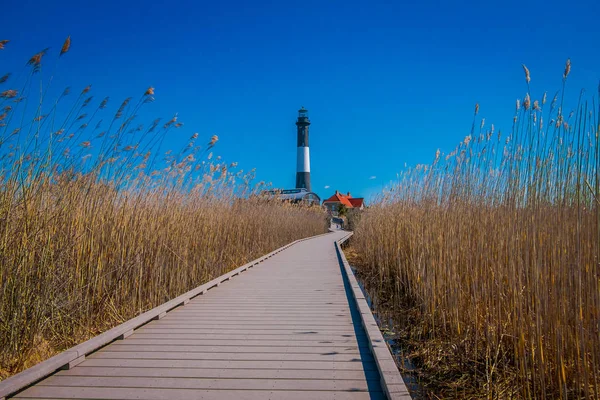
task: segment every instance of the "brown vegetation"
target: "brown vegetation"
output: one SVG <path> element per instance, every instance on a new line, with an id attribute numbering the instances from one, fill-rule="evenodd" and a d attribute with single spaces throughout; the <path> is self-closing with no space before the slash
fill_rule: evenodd
<path id="1" fill-rule="evenodd" d="M 594 398 L 600 396 L 600 301 L 599 231 L 600 167 L 598 111 L 595 100 L 587 101 L 582 93 L 576 109 L 566 113 L 563 105 L 564 85 L 572 65 L 567 61 L 563 78 L 563 90 L 547 105 L 545 93 L 540 100 L 531 101 L 529 69 L 524 68 L 528 91 L 522 102 L 517 101 L 513 127 L 509 135 L 503 135 L 481 122 L 477 133 L 475 118 L 471 134 L 451 153 L 445 156 L 438 151 L 432 164 L 408 171 L 358 221 L 352 245 L 362 259 L 361 273 L 373 278 L 376 292 L 401 309 L 415 311 L 410 317 L 412 341 L 436 345 L 437 354 L 424 354 L 433 347 L 421 347 L 420 358 L 434 374 L 446 368 L 443 363 L 458 367 L 444 378 L 447 382 L 437 395 L 453 398 L 453 389 L 462 385 L 476 387 L 481 395 L 492 398 Z"/>
<path id="2" fill-rule="evenodd" d="M 14 373 L 176 296 L 248 261 L 296 239 L 326 232 L 325 215 L 320 210 L 263 200 L 255 195 L 264 185 L 252 185 L 253 172 L 245 173 L 237 168 L 237 163 L 226 163 L 210 152 L 219 139 L 215 134 L 205 146 L 196 145 L 198 133 L 191 135 L 188 145 L 179 152 L 160 152 L 160 144 L 167 133 L 182 126 L 175 117 L 159 129 L 159 118 L 148 127 L 131 125 L 137 110 L 153 100 L 154 88 L 148 88 L 135 105 L 127 98 L 112 117 L 102 114 L 109 100 L 104 99 L 94 111 L 88 85 L 65 112 L 58 107 L 69 93 L 69 89 L 42 114 L 43 102 L 31 110 L 14 102 L 11 95 L 1 96 L 0 107 L 6 113 L 0 127 L 0 379 Z M 28 86 L 39 87 L 36 74 L 42 67 L 43 50 L 30 60 L 32 68 L 22 92 L 28 92 Z M 63 46 L 60 56 L 69 51 L 70 37 Z M 103 125 L 100 117 L 108 118 L 111 123 Z"/>

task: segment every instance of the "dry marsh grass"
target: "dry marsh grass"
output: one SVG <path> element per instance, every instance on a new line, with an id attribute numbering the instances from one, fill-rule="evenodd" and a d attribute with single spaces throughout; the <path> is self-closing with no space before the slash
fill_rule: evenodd
<path id="1" fill-rule="evenodd" d="M 326 219 L 322 210 L 264 200 L 255 194 L 266 185 L 253 183 L 254 173 L 239 170 L 236 163 L 226 163 L 212 152 L 218 141 L 216 134 L 202 144 L 197 133 L 192 134 L 184 148 L 177 152 L 160 150 L 164 137 L 183 125 L 176 116 L 165 122 L 157 119 L 147 126 L 134 124 L 136 114 L 144 105 L 153 101 L 154 88 L 149 87 L 138 100 L 126 99 L 111 114 L 108 97 L 96 102 L 89 86 L 73 97 L 68 88 L 54 103 L 44 100 L 52 79 L 42 80 L 45 58 L 52 56 L 45 50 L 31 57 L 22 82 L 13 82 L 8 73 L 0 85 L 0 143 L 0 378 L 13 374 L 75 344 L 291 241 L 326 231 Z M 69 37 L 60 51 L 59 58 L 70 50 L 71 41 Z M 2 41 L 0 57 L 8 50 L 7 41 Z"/>
<path id="2" fill-rule="evenodd" d="M 572 111 L 563 104 L 566 81 L 572 67 L 568 60 L 563 76 L 563 88 L 550 100 L 545 93 L 536 100 L 530 90 L 531 74 L 524 65 L 527 94 L 517 102 L 511 131 L 505 135 L 477 120 L 479 105 L 475 110 L 472 132 L 448 155 L 437 152 L 433 162 L 405 172 L 356 223 L 352 246 L 359 254 L 362 273 L 370 277 L 377 292 L 400 309 L 410 310 L 411 338 L 422 365 L 441 380 L 433 395 L 443 397 L 532 398 L 598 398 L 600 394 L 600 290 L 599 242 L 600 160 L 598 137 L 600 132 L 597 99 L 587 97 L 583 91 Z"/>

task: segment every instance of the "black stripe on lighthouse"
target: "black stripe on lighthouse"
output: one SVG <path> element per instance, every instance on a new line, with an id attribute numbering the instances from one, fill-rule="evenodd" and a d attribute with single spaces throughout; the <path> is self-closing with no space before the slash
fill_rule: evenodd
<path id="1" fill-rule="evenodd" d="M 309 191 L 311 191 L 310 177 L 310 163 L 309 140 L 309 127 L 310 123 L 307 110 L 302 107 L 299 111 L 298 119 L 296 123 L 297 127 L 297 163 L 296 184 L 296 188 L 305 188 Z"/>

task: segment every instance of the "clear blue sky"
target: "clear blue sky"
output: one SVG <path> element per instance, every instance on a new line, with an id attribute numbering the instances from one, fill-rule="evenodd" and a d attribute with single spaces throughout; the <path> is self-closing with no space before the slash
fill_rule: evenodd
<path id="1" fill-rule="evenodd" d="M 0 39 L 12 40 L 0 54 L 0 75 L 10 71 L 18 73 L 31 55 L 48 46 L 56 55 L 66 36 L 71 35 L 72 45 L 53 83 L 57 88 L 71 85 L 76 93 L 91 82 L 96 101 L 109 94 L 115 108 L 126 96 L 138 97 L 150 85 L 156 88 L 156 102 L 147 106 L 140 119 L 148 123 L 157 116 L 169 119 L 176 111 L 185 127 L 173 132 L 166 145 L 178 149 L 194 131 L 207 138 L 216 133 L 221 138 L 216 151 L 228 161 L 237 161 L 246 170 L 256 166 L 258 179 L 272 182 L 277 187 L 293 187 L 296 161 L 295 113 L 301 105 L 310 110 L 313 189 L 323 197 L 335 189 L 368 196 L 394 178 L 405 166 L 430 162 L 438 148 L 447 153 L 470 131 L 474 103 L 481 103 L 480 116 L 508 132 L 516 98 L 525 96 L 522 62 L 531 69 L 533 98 L 540 98 L 546 89 L 551 93 L 560 88 L 565 59 L 572 58 L 569 96 L 576 96 L 582 87 L 595 92 L 600 76 L 600 1 L 554 1 L 443 2 L 421 1 L 203 1 L 20 1 L 4 3 L 0 17 Z"/>

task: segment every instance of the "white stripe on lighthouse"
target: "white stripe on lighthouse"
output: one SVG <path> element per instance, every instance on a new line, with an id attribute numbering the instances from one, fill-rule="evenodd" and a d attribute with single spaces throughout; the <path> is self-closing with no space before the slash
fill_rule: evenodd
<path id="1" fill-rule="evenodd" d="M 297 172 L 310 172 L 310 164 L 309 147 L 298 147 L 297 150 Z"/>

